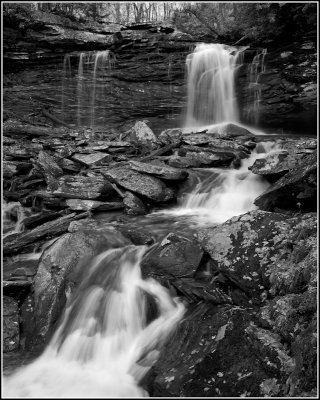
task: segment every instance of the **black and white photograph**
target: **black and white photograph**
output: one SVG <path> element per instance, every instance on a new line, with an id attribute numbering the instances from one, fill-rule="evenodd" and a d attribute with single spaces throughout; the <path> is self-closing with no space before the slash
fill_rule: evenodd
<path id="1" fill-rule="evenodd" d="M 319 398 L 318 365 L 318 129 L 318 73 L 319 3 L 315 1 L 205 1 L 191 2 L 63 1 L 59 2 L 3 1 L 1 5 L 1 59 L 2 271 L 2 362 L 1 393 L 5 399 L 128 398 Z"/>

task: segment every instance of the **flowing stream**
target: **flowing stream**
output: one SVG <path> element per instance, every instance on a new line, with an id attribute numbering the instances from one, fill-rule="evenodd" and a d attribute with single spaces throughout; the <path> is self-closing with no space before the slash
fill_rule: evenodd
<path id="1" fill-rule="evenodd" d="M 141 258 L 146 250 L 145 246 L 127 246 L 122 248 L 108 250 L 95 257 L 87 267 L 86 276 L 77 290 L 68 300 L 62 322 L 44 353 L 34 362 L 4 380 L 4 392 L 6 397 L 63 398 L 143 397 L 147 394 L 138 384 L 157 359 L 159 352 L 167 337 L 184 315 L 184 305 L 177 299 L 171 297 L 166 289 L 152 279 L 142 280 L 140 266 Z M 158 315 L 147 325 L 146 312 L 148 307 L 146 293 L 157 303 Z"/>
<path id="2" fill-rule="evenodd" d="M 142 397 L 149 395 L 140 385 L 142 379 L 157 359 L 163 346 L 184 315 L 185 308 L 178 298 L 173 298 L 167 290 L 154 280 L 141 278 L 140 262 L 148 247 L 128 245 L 124 243 L 123 247 L 102 252 L 89 261 L 79 287 L 71 294 L 67 292 L 67 302 L 65 310 L 54 336 L 41 356 L 29 365 L 4 378 L 4 393 L 6 397 L 63 398 Z M 197 183 L 192 189 L 182 194 L 177 207 L 146 216 L 152 233 L 152 223 L 162 218 L 166 230 L 170 233 L 170 218 L 188 222 L 188 226 L 204 226 L 222 223 L 232 217 L 255 209 L 254 200 L 268 188 L 269 183 L 259 176 L 253 174 L 248 168 L 259 158 L 279 149 L 276 142 L 261 142 L 247 159 L 242 160 L 241 166 L 237 169 L 217 168 L 194 170 Z M 238 121 L 238 108 L 234 90 L 234 80 L 236 68 L 242 50 L 216 44 L 212 45 L 200 44 L 187 60 L 189 97 L 187 125 L 194 126 Z M 91 76 L 91 88 L 89 94 L 91 101 L 91 126 L 95 123 L 95 104 L 99 89 L 98 80 L 98 71 L 109 66 L 109 53 L 99 52 L 90 57 L 82 53 L 79 57 L 76 111 L 79 125 L 81 122 L 83 104 L 81 100 L 88 87 L 87 76 Z M 147 317 L 150 302 L 156 305 L 157 312 L 149 321 Z M 66 57 L 64 79 L 66 86 L 70 67 L 70 58 Z M 17 204 L 6 205 L 5 218 L 9 221 L 8 215 Z M 21 229 L 18 223 L 13 227 L 16 232 Z"/>

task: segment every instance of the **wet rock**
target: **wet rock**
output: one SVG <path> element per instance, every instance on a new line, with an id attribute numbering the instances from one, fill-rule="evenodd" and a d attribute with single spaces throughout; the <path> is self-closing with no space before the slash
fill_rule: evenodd
<path id="1" fill-rule="evenodd" d="M 220 270 L 234 280 L 241 289 L 251 298 L 254 303 L 264 302 L 270 295 L 282 294 L 292 292 L 299 292 L 300 288 L 308 285 L 309 280 L 314 281 L 314 247 L 315 217 L 312 213 L 288 219 L 284 214 L 254 211 L 231 219 L 218 227 L 201 229 L 197 234 L 199 242 L 217 264 Z M 297 238 L 300 231 L 310 236 L 309 241 L 298 243 Z"/>
<path id="2" fill-rule="evenodd" d="M 65 201 L 67 202 L 66 203 L 69 208 L 74 211 L 101 211 L 118 210 L 123 208 L 124 204 L 121 202 L 104 202 L 93 200 L 70 199 L 69 199 Z"/>
<path id="3" fill-rule="evenodd" d="M 66 301 L 66 293 L 71 292 L 79 283 L 79 278 L 78 274 L 81 274 L 92 256 L 110 248 L 120 247 L 129 243 L 124 237 L 115 231 L 108 234 L 102 232 L 88 231 L 80 231 L 65 234 L 44 251 L 40 260 L 38 271 L 34 281 L 35 318 L 34 343 L 44 343 L 48 340 L 54 326 L 60 316 Z"/>
<path id="4" fill-rule="evenodd" d="M 297 164 L 297 157 L 289 155 L 286 151 L 281 151 L 268 155 L 262 159 L 257 159 L 252 166 L 248 167 L 253 173 L 264 176 L 268 178 L 278 179 L 291 169 Z"/>
<path id="5" fill-rule="evenodd" d="M 276 207 L 282 209 L 286 209 L 300 211 L 315 211 L 317 207 L 317 153 L 315 150 L 313 153 L 304 158 L 298 163 L 296 164 L 294 169 L 289 170 L 286 174 L 272 185 L 260 196 L 254 202 L 261 210 L 272 210 Z"/>
<path id="6" fill-rule="evenodd" d="M 33 259 L 31 258 L 24 259 L 24 258 L 19 259 L 16 261 L 9 258 L 3 261 L 3 280 L 7 280 L 15 276 L 21 277 L 25 279 L 32 278 L 36 274 L 38 263 L 38 259 L 36 258 Z"/>
<path id="7" fill-rule="evenodd" d="M 180 142 L 182 138 L 183 133 L 183 129 L 179 128 L 175 128 L 173 129 L 168 129 L 160 133 L 159 137 L 158 135 L 158 140 L 162 142 L 163 144 L 167 144 L 171 142 Z"/>
<path id="8" fill-rule="evenodd" d="M 102 177 L 96 176 L 92 177 L 86 176 L 77 176 L 65 175 L 54 181 L 49 188 L 53 196 L 74 199 L 92 200 L 96 199 L 102 195 L 109 197 L 115 194 L 115 192 L 113 188 L 109 182 L 101 176 Z"/>
<path id="9" fill-rule="evenodd" d="M 240 308 L 229 306 L 207 306 L 202 304 L 189 308 L 186 315 L 173 336 L 162 351 L 159 359 L 153 368 L 155 379 L 150 385 L 152 396 L 157 397 L 227 397 L 262 396 L 265 382 L 276 377 L 278 388 L 277 394 L 284 394 L 283 387 L 288 377 L 288 372 L 283 370 L 284 366 L 289 370 L 293 365 L 292 360 L 276 335 L 270 332 L 250 331 L 252 317 L 247 311 Z"/>
<path id="10" fill-rule="evenodd" d="M 181 168 L 179 169 L 188 168 L 197 168 L 201 166 L 201 161 L 196 158 L 197 157 L 192 158 L 183 156 L 174 155 L 170 157 L 169 157 L 167 161 L 168 165 L 175 168 Z"/>
<path id="11" fill-rule="evenodd" d="M 28 173 L 32 167 L 32 164 L 27 162 L 9 161 L 5 161 L 2 163 L 3 171 L 3 178 L 10 178 L 15 175 Z"/>
<path id="12" fill-rule="evenodd" d="M 3 301 L 3 352 L 9 352 L 18 350 L 20 337 L 19 332 L 19 322 L 18 305 L 17 301 L 12 298 L 13 297 L 4 296 L 2 297 Z"/>
<path id="13" fill-rule="evenodd" d="M 44 151 L 40 151 L 37 158 L 36 162 L 40 169 L 41 170 L 42 170 L 49 188 L 50 187 L 56 179 L 64 175 L 63 171 L 56 162 L 54 158 L 51 155 Z"/>
<path id="14" fill-rule="evenodd" d="M 126 191 L 124 194 L 123 201 L 124 207 L 125 205 L 125 210 L 126 214 L 131 215 L 144 215 L 148 213 L 148 209 L 147 207 L 140 198 L 132 193 L 133 192 Z"/>
<path id="15" fill-rule="evenodd" d="M 25 229 L 33 229 L 39 225 L 57 218 L 62 216 L 62 213 L 48 210 L 43 210 L 43 211 L 33 214 L 22 219 L 21 222 Z"/>
<path id="16" fill-rule="evenodd" d="M 108 179 L 120 186 L 131 191 L 149 199 L 155 202 L 163 202 L 171 200 L 175 198 L 174 192 L 170 189 L 166 187 L 164 183 L 160 180 L 154 177 L 131 170 L 127 168 L 114 168 L 116 169 L 105 170 L 101 170 L 101 173 Z"/>
<path id="17" fill-rule="evenodd" d="M 8 146 L 3 146 L 3 154 L 6 156 L 12 157 L 14 159 L 20 160 L 29 159 L 32 157 L 37 156 L 38 152 L 44 147 L 40 144 L 32 143 L 25 143 L 21 144 L 15 144 Z"/>
<path id="18" fill-rule="evenodd" d="M 199 245 L 192 239 L 173 233 L 170 233 L 147 254 L 145 256 L 142 261 L 141 266 L 143 274 L 148 276 L 152 275 L 176 277 L 192 276 L 195 272 L 199 265 L 203 254 L 203 252 Z"/>
<path id="19" fill-rule="evenodd" d="M 199 166 L 208 167 L 216 167 L 218 166 L 229 165 L 230 163 L 234 158 L 234 154 L 227 153 L 221 152 L 216 152 L 212 153 L 206 152 L 186 152 L 186 158 L 191 159 L 196 161 L 194 162 L 199 162 Z"/>
<path id="20" fill-rule="evenodd" d="M 148 163 L 144 163 L 136 161 L 130 161 L 129 164 L 132 169 L 139 172 L 150 174 L 162 179 L 167 180 L 172 180 L 177 181 L 186 179 L 188 175 L 188 172 L 180 169 L 178 169 L 164 165 L 159 165 Z"/>
<path id="21" fill-rule="evenodd" d="M 94 152 L 96 153 L 88 154 L 81 154 L 77 153 L 73 154 L 72 159 L 72 160 L 84 165 L 88 167 L 90 167 L 94 165 L 99 165 L 107 163 L 111 161 L 112 161 L 112 156 L 108 154 L 106 154 L 99 152 Z"/>
<path id="22" fill-rule="evenodd" d="M 157 147 L 158 147 L 158 142 L 157 138 L 153 132 L 149 127 L 144 121 L 137 121 L 131 130 L 130 139 L 134 142 L 139 144 L 145 147 L 153 149 Z"/>
<path id="23" fill-rule="evenodd" d="M 79 215 L 73 213 L 51 221 L 47 222 L 30 231 L 18 233 L 13 234 L 5 237 L 3 241 L 3 255 L 10 255 L 14 253 L 23 251 L 27 246 L 39 240 L 44 238 L 48 239 L 57 236 L 57 235 L 67 231 L 69 225 L 72 220 L 86 217 L 88 213 L 83 213 Z"/>
<path id="24" fill-rule="evenodd" d="M 247 129 L 241 126 L 235 124 L 229 123 L 225 124 L 222 124 L 212 128 L 209 131 L 209 133 L 217 133 L 222 137 L 236 137 L 240 136 L 249 137 L 254 137 L 254 134 Z"/>

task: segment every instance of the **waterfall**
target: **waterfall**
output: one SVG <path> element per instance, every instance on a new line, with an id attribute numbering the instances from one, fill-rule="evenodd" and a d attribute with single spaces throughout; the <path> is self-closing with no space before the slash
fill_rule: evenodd
<path id="1" fill-rule="evenodd" d="M 90 126 L 94 130 L 97 121 L 97 108 L 105 106 L 104 102 L 105 92 L 108 88 L 108 84 L 106 80 L 106 74 L 113 68 L 114 62 L 114 55 L 108 50 L 103 51 L 75 53 L 73 54 L 68 54 L 64 57 L 63 68 L 62 91 L 62 115 L 65 122 L 71 121 L 79 126 L 83 124 Z M 75 64 L 77 65 L 77 69 L 71 67 Z M 72 58 L 77 60 L 71 63 Z M 74 110 L 76 107 L 76 113 Z"/>
<path id="2" fill-rule="evenodd" d="M 188 78 L 188 97 L 186 127 L 197 127 L 224 122 L 237 122 L 239 119 L 239 112 L 236 98 L 234 81 L 236 68 L 239 60 L 239 56 L 244 48 L 237 48 L 219 44 L 198 44 L 193 53 L 188 56 L 186 61 Z"/>
<path id="3" fill-rule="evenodd" d="M 71 63 L 70 54 L 66 54 L 64 57 L 63 63 L 62 82 L 61 103 L 62 119 L 65 120 L 67 108 L 68 99 L 69 95 L 68 90 L 70 85 L 69 81 L 71 77 Z"/>
<path id="4" fill-rule="evenodd" d="M 243 160 L 239 169 L 220 169 L 216 168 L 208 169 L 201 169 L 201 173 L 206 176 L 202 179 L 198 179 L 198 183 L 192 191 L 183 195 L 180 200 L 180 204 L 176 209 L 165 211 L 166 214 L 177 216 L 187 215 L 192 217 L 196 225 L 209 225 L 222 223 L 233 217 L 257 209 L 253 201 L 266 190 L 271 184 L 260 176 L 252 173 L 248 168 L 259 158 L 265 158 L 267 154 L 274 152 L 278 152 L 280 148 L 278 144 L 272 141 L 259 143 L 248 158 Z"/>
<path id="5" fill-rule="evenodd" d="M 259 82 L 260 76 L 265 70 L 265 57 L 267 53 L 267 49 L 262 49 L 262 51 L 257 53 L 254 57 L 251 64 L 248 66 L 249 84 L 249 91 L 252 105 L 249 108 L 246 113 L 246 117 L 248 121 L 258 126 L 259 120 L 260 107 L 261 95 L 261 86 Z"/>
<path id="6" fill-rule="evenodd" d="M 169 335 L 184 315 L 184 305 L 175 298 L 171 298 L 168 291 L 153 279 L 144 280 L 141 276 L 140 263 L 147 246 L 130 246 L 108 250 L 94 257 L 89 265 L 85 266 L 84 278 L 75 293 L 68 298 L 66 309 L 59 327 L 45 351 L 37 360 L 4 379 L 4 394 L 9 397 L 68 398 L 142 397 L 148 395 L 138 384 L 157 359 L 160 350 Z M 158 312 L 151 322 L 146 320 L 147 304 L 146 298 L 147 294 L 157 304 Z"/>

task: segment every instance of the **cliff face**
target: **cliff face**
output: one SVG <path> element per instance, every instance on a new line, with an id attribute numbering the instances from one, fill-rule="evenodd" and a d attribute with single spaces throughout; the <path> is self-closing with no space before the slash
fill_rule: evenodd
<path id="1" fill-rule="evenodd" d="M 186 102 L 185 67 L 186 56 L 193 50 L 196 40 L 189 35 L 177 32 L 172 27 L 143 24 L 126 27 L 114 24 L 86 24 L 73 22 L 65 18 L 41 12 L 32 13 L 4 14 L 4 95 L 5 117 L 18 115 L 24 118 L 40 118 L 42 107 L 49 107 L 51 112 L 71 124 L 77 124 L 81 114 L 81 124 L 89 126 L 92 116 L 89 110 L 92 105 L 92 86 L 97 92 L 95 107 L 95 125 L 99 127 L 118 127 L 129 120 L 147 118 L 156 132 L 168 127 L 181 126 Z M 287 47 L 269 50 L 265 56 L 265 69 L 259 76 L 260 99 L 258 109 L 252 109 L 253 94 L 250 88 L 250 67 L 254 54 L 250 48 L 246 51 L 245 62 L 237 78 L 238 94 L 243 122 L 252 122 L 252 115 L 259 112 L 259 117 L 255 120 L 264 127 L 310 131 L 315 130 L 316 102 L 316 38 L 312 35 Z M 79 101 L 79 63 L 82 52 L 92 52 L 100 50 L 111 50 L 113 55 L 112 67 L 105 70 L 103 75 L 94 78 L 93 58 L 87 60 L 92 68 L 84 80 L 87 84 Z M 66 70 L 65 54 L 70 54 L 69 71 Z"/>

